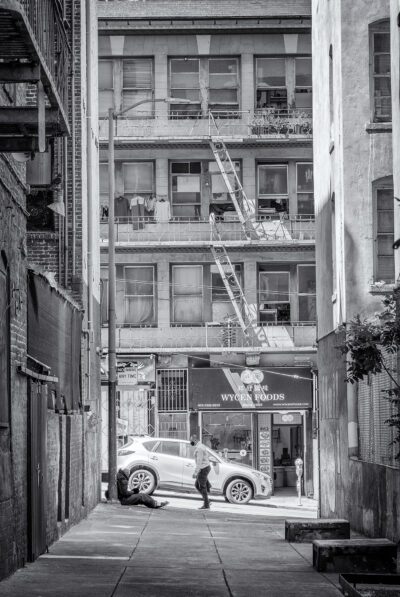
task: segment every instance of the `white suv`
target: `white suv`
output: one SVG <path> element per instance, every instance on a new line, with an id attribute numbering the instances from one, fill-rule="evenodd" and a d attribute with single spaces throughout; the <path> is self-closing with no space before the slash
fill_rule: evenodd
<path id="1" fill-rule="evenodd" d="M 192 476 L 195 469 L 194 455 L 194 449 L 188 441 L 176 439 L 147 437 L 131 437 L 129 443 L 118 450 L 118 468 L 130 469 L 129 489 L 138 488 L 141 492 L 152 494 L 156 488 L 178 491 L 195 491 L 194 485 L 195 481 Z M 272 488 L 271 478 L 266 474 L 260 472 L 248 466 L 227 460 L 208 448 L 208 453 L 211 465 L 211 471 L 208 478 L 212 486 L 211 493 L 223 494 L 226 500 L 234 504 L 247 504 L 252 498 L 259 499 L 270 497 Z"/>

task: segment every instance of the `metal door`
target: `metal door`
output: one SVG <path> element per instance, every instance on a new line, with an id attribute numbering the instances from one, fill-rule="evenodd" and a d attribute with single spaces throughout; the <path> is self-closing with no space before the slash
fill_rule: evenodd
<path id="1" fill-rule="evenodd" d="M 46 550 L 46 509 L 47 461 L 46 447 L 47 443 L 47 386 L 30 379 L 28 385 L 28 417 L 29 421 L 28 456 L 29 493 L 28 502 L 29 541 L 28 558 L 32 562 Z"/>

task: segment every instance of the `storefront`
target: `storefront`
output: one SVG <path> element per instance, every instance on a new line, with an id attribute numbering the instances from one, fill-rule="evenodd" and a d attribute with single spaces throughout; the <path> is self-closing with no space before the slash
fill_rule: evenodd
<path id="1" fill-rule="evenodd" d="M 304 459 L 305 479 L 308 484 L 312 483 L 312 439 L 311 420 L 313 388 L 313 379 L 309 368 L 260 368 L 256 369 L 216 368 L 190 369 L 189 384 L 189 405 L 193 429 L 197 425 L 202 441 L 225 457 L 254 467 L 271 475 L 274 480 L 275 489 L 282 487 L 295 487 L 296 481 L 294 462 L 297 457 Z"/>

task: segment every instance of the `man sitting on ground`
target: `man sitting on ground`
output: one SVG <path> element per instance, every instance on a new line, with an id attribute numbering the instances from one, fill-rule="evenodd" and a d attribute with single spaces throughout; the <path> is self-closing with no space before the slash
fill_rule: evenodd
<path id="1" fill-rule="evenodd" d="M 129 490 L 129 477 L 130 473 L 129 469 L 120 469 L 117 474 L 117 480 L 118 498 L 122 506 L 123 505 L 143 505 L 149 508 L 159 509 L 168 505 L 169 501 L 158 502 L 150 496 L 142 492 L 141 493 L 137 487 L 132 490 Z M 106 493 L 106 497 L 108 500 L 107 491 Z"/>

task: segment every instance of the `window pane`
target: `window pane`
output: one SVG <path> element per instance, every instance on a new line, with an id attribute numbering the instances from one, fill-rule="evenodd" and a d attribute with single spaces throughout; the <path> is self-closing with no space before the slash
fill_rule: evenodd
<path id="1" fill-rule="evenodd" d="M 113 89 L 113 63 L 110 61 L 100 61 L 98 66 L 99 70 L 98 72 L 99 84 L 99 90 L 108 89 Z"/>
<path id="2" fill-rule="evenodd" d="M 316 322 L 316 296 L 299 296 L 299 321 L 304 322 Z"/>
<path id="3" fill-rule="evenodd" d="M 377 202 L 378 210 L 394 210 L 394 192 L 392 188 L 388 188 L 386 189 L 377 189 Z"/>
<path id="4" fill-rule="evenodd" d="M 200 204 L 200 193 L 197 193 L 184 192 L 180 193 L 173 193 L 173 201 L 174 205 L 185 204 Z"/>
<path id="5" fill-rule="evenodd" d="M 171 59 L 171 74 L 178 73 L 199 73 L 199 59 Z"/>
<path id="6" fill-rule="evenodd" d="M 297 196 L 298 203 L 298 207 L 297 211 L 299 215 L 314 215 L 314 195 L 312 194 L 302 193 Z"/>
<path id="7" fill-rule="evenodd" d="M 209 59 L 209 71 L 210 75 L 215 74 L 225 74 L 223 73 L 236 74 L 237 72 L 237 59 Z"/>
<path id="8" fill-rule="evenodd" d="M 180 88 L 185 89 L 197 89 L 199 86 L 199 79 L 197 74 L 185 73 L 180 73 L 176 74 L 172 74 L 171 79 L 171 88 L 174 89 Z"/>
<path id="9" fill-rule="evenodd" d="M 102 116 L 106 115 L 109 109 L 114 107 L 113 100 L 113 91 L 99 91 L 99 112 L 100 116 Z"/>
<path id="10" fill-rule="evenodd" d="M 152 61 L 148 59 L 144 60 L 123 60 L 123 88 L 152 88 Z"/>
<path id="11" fill-rule="evenodd" d="M 101 163 L 99 166 L 99 180 L 100 194 L 103 195 L 108 195 L 109 187 L 108 166 L 108 164 Z"/>
<path id="12" fill-rule="evenodd" d="M 379 55 L 375 55 L 374 58 L 374 70 L 375 74 L 381 74 L 385 75 L 386 74 L 390 75 L 391 68 L 390 59 L 390 54 L 383 54 Z"/>
<path id="13" fill-rule="evenodd" d="M 174 204 L 172 208 L 173 216 L 179 218 L 200 218 L 200 204 L 190 204 L 180 205 Z"/>
<path id="14" fill-rule="evenodd" d="M 295 103 L 297 109 L 305 108 L 309 109 L 312 108 L 312 92 L 310 88 L 308 89 L 297 89 L 295 93 Z"/>
<path id="15" fill-rule="evenodd" d="M 378 254 L 381 256 L 392 256 L 393 254 L 393 235 L 379 235 L 377 239 L 378 247 Z"/>
<path id="16" fill-rule="evenodd" d="M 209 100 L 210 104 L 238 104 L 237 91 L 236 89 L 229 90 L 221 89 L 213 89 L 215 90 L 210 89 L 209 96 Z"/>
<path id="17" fill-rule="evenodd" d="M 166 455 L 179 456 L 180 454 L 180 443 L 178 442 L 161 441 L 159 445 L 156 449 L 155 451 L 159 453 L 166 454 Z"/>
<path id="18" fill-rule="evenodd" d="M 374 52 L 385 52 L 390 53 L 390 33 L 388 32 L 384 32 L 380 33 L 375 33 L 374 36 Z"/>
<path id="19" fill-rule="evenodd" d="M 141 325 L 148 325 L 154 323 L 155 319 L 154 312 L 154 301 L 152 296 L 145 296 L 141 297 L 125 297 L 125 317 L 124 324 Z"/>
<path id="20" fill-rule="evenodd" d="M 315 294 L 316 283 L 315 280 L 315 268 L 314 264 L 309 266 L 298 266 L 298 289 L 299 293 Z"/>
<path id="21" fill-rule="evenodd" d="M 285 58 L 258 58 L 257 61 L 256 71 L 257 77 L 257 87 L 285 87 L 286 83 L 285 72 Z"/>
<path id="22" fill-rule="evenodd" d="M 297 192 L 313 192 L 313 166 L 312 162 L 307 164 L 297 164 Z"/>
<path id="23" fill-rule="evenodd" d="M 394 224 L 393 211 L 378 211 L 378 224 L 377 222 L 378 233 L 387 232 L 394 233 Z"/>
<path id="24" fill-rule="evenodd" d="M 152 265 L 148 267 L 127 267 L 124 269 L 125 277 L 125 295 L 152 295 L 154 287 L 153 278 L 154 273 Z"/>
<path id="25" fill-rule="evenodd" d="M 124 190 L 125 194 L 136 193 L 152 193 L 154 189 L 154 171 L 153 164 L 148 162 L 137 162 L 133 163 L 127 163 L 123 164 L 123 170 Z"/>
<path id="26" fill-rule="evenodd" d="M 122 110 L 140 101 L 147 100 L 152 100 L 152 91 L 148 90 L 130 91 L 124 90 L 122 96 Z M 129 110 L 124 114 L 127 116 L 132 116 L 141 117 L 144 115 L 152 115 L 154 107 L 152 102 L 150 101 L 142 105 L 135 107 Z"/>
<path id="27" fill-rule="evenodd" d="M 375 77 L 374 82 L 375 80 L 375 96 L 389 96 L 391 93 L 391 82 L 390 77 Z"/>
<path id="28" fill-rule="evenodd" d="M 287 166 L 270 166 L 259 166 L 258 170 L 259 176 L 259 195 L 287 195 Z"/>
<path id="29" fill-rule="evenodd" d="M 264 303 L 267 302 L 271 303 L 274 302 L 289 302 L 289 272 L 262 272 L 260 275 L 260 302 Z"/>
<path id="30" fill-rule="evenodd" d="M 178 88 L 176 89 L 171 89 L 171 97 L 175 98 L 186 99 L 195 102 L 200 102 L 200 94 L 199 90 L 195 89 L 186 89 Z M 170 110 L 180 111 L 184 109 L 185 105 L 170 104 Z M 193 110 L 197 109 L 197 105 L 189 105 L 189 109 Z"/>
<path id="31" fill-rule="evenodd" d="M 181 173 L 189 173 L 189 163 L 187 162 L 173 162 L 171 165 L 171 172 L 180 174 Z"/>
<path id="32" fill-rule="evenodd" d="M 203 271 L 202 266 L 181 266 L 177 267 L 173 267 L 173 275 L 174 295 L 189 295 L 193 294 L 202 295 L 202 291 Z"/>
<path id="33" fill-rule="evenodd" d="M 299 58 L 295 60 L 296 78 L 295 83 L 296 87 L 312 87 L 312 58 Z"/>
<path id="34" fill-rule="evenodd" d="M 394 269 L 394 255 L 390 256 L 378 256 L 377 261 L 377 279 L 378 281 L 382 280 L 388 283 L 393 283 L 395 274 Z"/>

